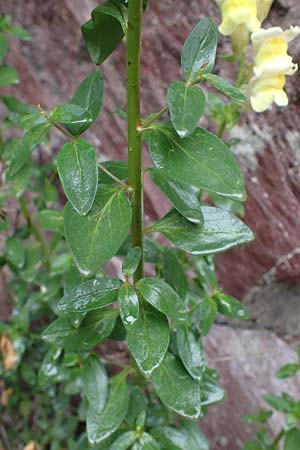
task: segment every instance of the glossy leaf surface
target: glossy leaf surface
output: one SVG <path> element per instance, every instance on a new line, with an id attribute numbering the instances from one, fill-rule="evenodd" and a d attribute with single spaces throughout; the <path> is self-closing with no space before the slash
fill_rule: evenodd
<path id="1" fill-rule="evenodd" d="M 248 243 L 253 240 L 254 236 L 250 229 L 240 220 L 226 211 L 217 208 L 204 206 L 202 210 L 204 218 L 204 224 L 203 228 L 191 223 L 181 216 L 177 211 L 173 210 L 160 220 L 151 226 L 151 230 L 160 232 L 166 236 L 169 240 L 182 250 L 194 254 L 201 254 L 206 255 L 223 252 L 237 245 Z"/>
<path id="2" fill-rule="evenodd" d="M 218 294 L 214 296 L 214 300 L 216 303 L 219 313 L 225 316 L 236 319 L 245 320 L 249 320 L 249 315 L 247 310 L 243 304 L 234 298 L 230 296 L 226 295 L 222 293 L 218 293 Z"/>
<path id="3" fill-rule="evenodd" d="M 97 118 L 101 110 L 103 99 L 103 94 L 104 84 L 102 74 L 98 71 L 91 73 L 82 81 L 74 95 L 70 103 L 79 106 L 89 113 L 92 118 L 92 122 L 91 123 L 68 125 L 67 128 L 72 135 L 77 136 L 83 133 Z"/>
<path id="4" fill-rule="evenodd" d="M 153 181 L 161 190 L 166 196 L 171 203 L 185 218 L 193 223 L 203 224 L 203 216 L 199 201 L 198 199 L 199 191 L 198 189 L 192 186 L 175 181 L 169 178 L 161 171 L 155 168 L 151 168 L 151 177 Z"/>
<path id="5" fill-rule="evenodd" d="M 149 146 L 152 159 L 156 167 L 168 177 L 174 180 L 185 184 L 192 185 L 209 192 L 213 192 L 220 195 L 241 201 L 245 200 L 246 196 L 243 177 L 239 166 L 227 147 L 218 137 L 206 130 L 198 128 L 188 137 L 181 139 L 173 129 L 168 122 L 163 124 L 157 124 L 150 130 L 145 133 L 145 137 Z"/>
<path id="6" fill-rule="evenodd" d="M 126 13 L 126 8 L 117 0 L 110 0 L 94 9 L 92 13 L 92 19 L 85 23 L 82 27 L 82 32 L 92 61 L 96 64 L 102 64 L 108 56 L 112 53 L 122 40 L 125 34 L 127 24 Z"/>
<path id="7" fill-rule="evenodd" d="M 163 254 L 163 262 L 164 278 L 169 285 L 177 292 L 181 299 L 185 300 L 186 296 L 188 292 L 188 282 L 183 265 L 179 258 L 176 254 L 174 250 L 166 247 Z"/>
<path id="8" fill-rule="evenodd" d="M 65 209 L 64 217 L 66 238 L 77 265 L 82 273 L 89 275 L 97 272 L 109 259 L 115 255 L 127 236 L 131 221 L 131 208 L 123 192 L 112 189 L 102 189 L 97 194 L 93 206 L 89 213 L 84 217 L 80 216 L 68 203 Z"/>
<path id="9" fill-rule="evenodd" d="M 89 350 L 100 343 L 110 335 L 114 327 L 117 316 L 117 312 L 113 309 L 108 311 L 100 311 L 89 313 L 83 321 L 79 328 L 74 328 L 69 319 L 68 316 L 62 316 L 57 319 L 43 332 L 42 336 L 44 340 L 52 344 L 62 347 L 68 351 L 74 352 L 81 351 L 85 351 Z"/>
<path id="10" fill-rule="evenodd" d="M 43 123 L 34 126 L 26 132 L 22 138 L 18 140 L 16 145 L 15 150 L 9 163 L 9 175 L 12 176 L 16 174 L 24 165 L 29 158 L 33 150 L 41 141 L 44 136 L 46 131 L 51 125 L 47 123 Z"/>
<path id="11" fill-rule="evenodd" d="M 119 427 L 123 421 L 126 415 L 129 403 L 129 387 L 123 374 L 122 373 L 110 379 L 109 386 L 109 391 L 107 401 L 103 410 L 100 412 L 95 411 L 92 407 L 89 408 L 87 414 L 87 433 L 90 444 L 95 444 L 99 443 L 113 434 Z"/>
<path id="12" fill-rule="evenodd" d="M 245 97 L 243 93 L 237 88 L 222 78 L 216 75 L 212 74 L 203 74 L 203 79 L 218 90 L 220 91 L 230 98 L 238 103 L 239 103 L 243 104 L 245 101 Z"/>
<path id="13" fill-rule="evenodd" d="M 138 318 L 139 312 L 139 302 L 138 297 L 134 288 L 131 284 L 125 282 L 120 289 L 118 295 L 118 299 L 120 315 L 125 328 L 130 328 L 135 322 Z"/>
<path id="14" fill-rule="evenodd" d="M 82 376 L 83 380 L 83 394 L 87 399 L 90 405 L 95 411 L 100 412 L 102 411 L 105 405 L 107 397 L 108 391 L 108 379 L 106 371 L 104 366 L 100 362 L 98 357 L 94 355 L 90 355 L 88 359 L 84 361 Z"/>
<path id="15" fill-rule="evenodd" d="M 208 406 L 217 403 L 221 402 L 225 398 L 226 394 L 224 390 L 212 377 L 207 374 L 205 374 L 201 382 L 201 404 L 204 406 Z"/>
<path id="16" fill-rule="evenodd" d="M 186 137 L 193 133 L 198 126 L 200 120 L 205 110 L 206 99 L 202 90 L 195 86 L 188 85 L 181 81 L 177 81 L 170 84 L 167 96 L 169 109 L 172 123 L 178 135 L 182 138 Z"/>
<path id="17" fill-rule="evenodd" d="M 153 373 L 151 377 L 151 381 L 162 402 L 168 407 L 180 415 L 192 419 L 197 419 L 199 416 L 201 411 L 199 382 L 191 378 L 189 374 L 185 370 L 180 361 L 170 354 L 167 354 L 163 362 Z"/>
<path id="18" fill-rule="evenodd" d="M 98 170 L 96 158 L 96 153 L 94 147 L 88 142 L 82 139 L 77 139 L 62 146 L 57 158 L 57 166 L 58 172 L 63 188 L 68 199 L 78 214 L 82 215 L 86 215 L 91 208 L 96 195 L 98 183 Z"/>
<path id="19" fill-rule="evenodd" d="M 50 112 L 49 117 L 50 121 L 58 122 L 66 125 L 73 125 L 77 127 L 88 127 L 93 123 L 93 119 L 90 113 L 81 107 L 77 105 L 73 104 L 62 104 L 57 106 Z"/>
<path id="20" fill-rule="evenodd" d="M 182 70 L 185 76 L 186 80 L 190 83 L 194 82 L 200 74 L 208 73 L 212 71 L 215 62 L 218 36 L 218 30 L 213 20 L 209 18 L 203 18 L 192 31 L 186 41 L 183 48 L 181 62 Z"/>
<path id="21" fill-rule="evenodd" d="M 140 310 L 139 317 L 128 331 L 127 338 L 129 349 L 135 359 L 140 370 L 148 378 L 152 373 L 162 362 L 166 353 L 169 343 L 169 327 L 168 322 L 165 316 L 150 306 L 143 306 Z"/>
<path id="22" fill-rule="evenodd" d="M 110 304 L 117 300 L 118 291 L 122 284 L 120 280 L 116 278 L 101 278 L 99 279 L 89 280 L 75 287 L 68 289 L 57 305 L 60 311 L 65 312 L 86 312 L 101 308 Z"/>
<path id="23" fill-rule="evenodd" d="M 218 311 L 217 306 L 213 299 L 212 299 L 208 297 L 204 297 L 200 304 L 198 309 L 199 311 L 199 325 L 200 331 L 202 336 L 206 336 L 208 332 L 214 323 L 216 319 Z"/>
<path id="24" fill-rule="evenodd" d="M 126 256 L 123 262 L 122 269 L 123 273 L 128 277 L 133 276 L 140 262 L 142 253 L 140 248 L 138 247 L 132 247 Z"/>
<path id="25" fill-rule="evenodd" d="M 186 327 L 179 327 L 177 330 L 177 344 L 180 357 L 186 369 L 193 378 L 197 380 L 201 380 L 203 374 L 205 369 L 204 348 L 200 337 L 196 336 L 194 332 L 190 328 Z"/>
<path id="26" fill-rule="evenodd" d="M 182 300 L 173 288 L 167 284 L 164 280 L 157 278 L 150 277 L 139 280 L 136 286 L 138 290 L 141 294 L 143 298 L 155 308 L 167 316 L 177 324 L 182 324 L 187 322 L 187 315 L 186 311 L 185 306 Z"/>
<path id="27" fill-rule="evenodd" d="M 119 436 L 109 449 L 110 450 L 126 450 L 130 448 L 135 442 L 137 439 L 137 435 L 135 431 L 127 431 Z"/>

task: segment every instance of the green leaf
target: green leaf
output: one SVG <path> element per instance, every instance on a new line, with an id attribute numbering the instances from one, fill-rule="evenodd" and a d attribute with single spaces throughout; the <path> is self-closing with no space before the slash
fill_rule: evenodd
<path id="1" fill-rule="evenodd" d="M 161 400 L 166 406 L 180 415 L 192 419 L 197 419 L 200 415 L 201 410 L 200 397 L 200 391 L 199 382 L 193 379 L 189 376 L 180 362 L 180 361 L 170 354 L 167 354 L 163 362 L 153 373 L 151 377 L 151 381 Z"/>
<path id="2" fill-rule="evenodd" d="M 151 277 L 141 279 L 137 282 L 136 286 L 143 298 L 155 308 L 167 316 L 177 324 L 182 324 L 187 322 L 187 314 L 185 306 L 182 300 L 173 288 L 167 284 L 163 279 Z"/>
<path id="3" fill-rule="evenodd" d="M 69 201 L 78 214 L 85 215 L 89 212 L 93 204 L 96 195 L 98 183 L 98 170 L 96 158 L 96 153 L 94 147 L 88 142 L 82 139 L 77 139 L 62 146 L 57 158 L 57 167 L 59 176 L 64 190 Z"/>
<path id="4" fill-rule="evenodd" d="M 42 334 L 43 339 L 48 342 L 64 348 L 65 350 L 73 352 L 83 351 L 87 351 L 100 343 L 110 335 L 114 327 L 118 313 L 114 310 L 106 310 L 104 311 L 100 311 L 89 313 L 83 321 L 79 328 L 74 328 L 69 319 L 68 316 L 63 316 L 54 321 Z"/>
<path id="5" fill-rule="evenodd" d="M 50 128 L 51 125 L 47 123 L 43 123 L 36 125 L 27 131 L 22 138 L 17 141 L 14 152 L 10 161 L 9 162 L 9 175 L 12 176 L 14 175 L 22 168 L 29 158 L 34 148 L 40 143 L 44 136 L 46 131 Z"/>
<path id="6" fill-rule="evenodd" d="M 272 411 L 261 409 L 258 414 L 254 415 L 248 415 L 243 418 L 244 421 L 249 424 L 257 424 L 257 423 L 261 424 L 265 423 L 269 420 L 273 413 Z"/>
<path id="7" fill-rule="evenodd" d="M 201 402 L 202 406 L 208 406 L 223 401 L 225 398 L 226 394 L 224 390 L 211 376 L 206 373 L 205 373 L 201 382 Z"/>
<path id="8" fill-rule="evenodd" d="M 8 173 L 6 176 L 6 181 L 9 187 L 10 192 L 15 196 L 15 197 L 20 198 L 20 197 L 26 188 L 29 182 L 31 173 L 31 167 L 29 163 L 25 163 L 21 169 L 15 174 L 11 177 Z"/>
<path id="9" fill-rule="evenodd" d="M 25 259 L 26 257 L 25 250 L 22 246 L 22 242 L 20 239 L 13 237 L 8 237 L 6 240 L 4 251 L 4 255 L 7 260 L 12 264 L 19 269 L 23 268 L 25 264 Z"/>
<path id="10" fill-rule="evenodd" d="M 131 221 L 131 208 L 123 192 L 119 190 L 109 189 L 100 190 L 97 194 L 92 208 L 88 214 L 84 217 L 77 214 L 70 204 L 66 205 L 64 216 L 66 238 L 79 270 L 86 275 L 90 275 L 97 272 L 109 259 L 115 255 L 117 251 L 125 240 L 127 236 Z"/>
<path id="11" fill-rule="evenodd" d="M 120 289 L 118 295 L 119 309 L 121 318 L 123 323 L 126 329 L 127 327 L 129 330 L 138 318 L 139 312 L 139 302 L 138 297 L 133 286 L 129 283 L 125 283 Z"/>
<path id="12" fill-rule="evenodd" d="M 68 289 L 57 305 L 58 309 L 63 312 L 86 312 L 101 308 L 110 304 L 117 300 L 118 291 L 122 284 L 121 280 L 114 278 L 100 278 L 86 281 L 78 286 Z"/>
<path id="13" fill-rule="evenodd" d="M 63 215 L 61 211 L 60 210 L 46 209 L 48 210 L 43 210 L 38 213 L 38 219 L 40 226 L 44 229 L 48 231 L 58 232 L 63 230 Z"/>
<path id="14" fill-rule="evenodd" d="M 292 404 L 288 399 L 283 396 L 280 397 L 280 396 L 269 394 L 263 396 L 263 398 L 270 406 L 276 410 L 281 412 L 290 413 L 292 410 Z"/>
<path id="15" fill-rule="evenodd" d="M 176 81 L 171 83 L 168 89 L 167 97 L 168 101 L 168 105 L 173 126 L 180 137 L 183 138 L 188 136 L 195 131 L 198 126 L 200 119 L 204 113 L 205 109 L 206 99 L 202 90 L 195 86 L 188 85 L 181 81 Z"/>
<path id="16" fill-rule="evenodd" d="M 101 163 L 102 168 L 103 167 L 111 173 L 116 177 L 121 180 L 128 178 L 128 163 L 123 161 L 105 161 Z M 116 183 L 116 180 L 112 178 L 103 171 L 101 167 L 99 167 L 99 183 L 108 185 L 112 185 Z"/>
<path id="17" fill-rule="evenodd" d="M 98 357 L 94 355 L 90 355 L 88 359 L 84 361 L 83 368 L 82 376 L 83 382 L 83 394 L 87 399 L 90 405 L 95 411 L 100 412 L 102 411 L 105 405 L 107 397 L 108 391 L 108 379 L 106 371 L 104 366 L 100 362 Z"/>
<path id="18" fill-rule="evenodd" d="M 137 435 L 135 431 L 127 431 L 120 435 L 117 439 L 111 446 L 108 450 L 126 450 L 130 448 L 136 441 L 137 439 Z"/>
<path id="19" fill-rule="evenodd" d="M 165 176 L 181 183 L 195 186 L 206 191 L 211 192 L 240 201 L 244 201 L 246 197 L 243 175 L 239 166 L 227 147 L 217 136 L 204 129 L 198 128 L 189 136 L 183 139 L 178 136 L 169 123 L 158 123 L 145 133 L 145 137 L 149 146 L 152 159 L 156 168 L 160 170 Z"/>
<path id="20" fill-rule="evenodd" d="M 19 82 L 19 78 L 17 70 L 13 67 L 7 65 L 3 65 L 1 66 L 0 67 L 0 87 L 2 87 L 14 84 L 18 84 Z"/>
<path id="21" fill-rule="evenodd" d="M 191 222 L 203 225 L 203 216 L 198 198 L 199 192 L 197 188 L 173 180 L 167 177 L 162 171 L 152 168 L 150 173 L 153 181 L 166 196 L 171 203 L 177 210 L 182 215 Z"/>
<path id="22" fill-rule="evenodd" d="M 30 33 L 26 30 L 20 27 L 10 26 L 9 28 L 9 32 L 14 36 L 19 38 L 23 40 L 27 40 L 28 41 L 32 39 L 32 37 Z"/>
<path id="23" fill-rule="evenodd" d="M 126 415 L 129 403 L 129 389 L 124 374 L 120 372 L 120 374 L 110 379 L 108 398 L 103 411 L 99 412 L 96 411 L 90 406 L 87 413 L 87 433 L 89 442 L 93 445 L 99 443 L 113 434 L 119 427 L 123 421 Z"/>
<path id="24" fill-rule="evenodd" d="M 49 350 L 44 357 L 39 369 L 38 378 L 38 384 L 43 388 L 47 386 L 53 382 L 61 381 L 62 377 L 60 366 L 59 361 L 60 363 L 60 358 L 63 350 L 54 346 L 49 349 Z"/>
<path id="25" fill-rule="evenodd" d="M 180 431 L 170 427 L 165 426 L 163 427 L 154 428 L 150 433 L 155 437 L 160 444 L 161 450 L 183 450 L 187 449 L 192 450 L 198 450 L 195 448 L 190 446 L 190 442 L 188 438 L 180 432 Z"/>
<path id="26" fill-rule="evenodd" d="M 108 56 L 112 53 L 122 40 L 126 32 L 127 22 L 127 15 L 126 8 L 117 0 L 110 0 L 94 9 L 92 13 L 92 19 L 84 24 L 81 29 L 92 61 L 96 64 L 102 64 Z"/>
<path id="27" fill-rule="evenodd" d="M 128 277 L 129 277 L 133 276 L 139 265 L 141 258 L 142 255 L 141 248 L 137 247 L 132 247 L 126 256 L 123 263 L 122 268 L 123 273 Z"/>
<path id="28" fill-rule="evenodd" d="M 169 343 L 169 327 L 168 322 L 164 315 L 163 315 L 150 306 L 145 305 L 140 309 L 140 313 L 138 318 L 129 330 L 127 336 L 128 346 L 142 373 L 148 378 L 152 373 L 162 362 L 166 353 Z"/>
<path id="29" fill-rule="evenodd" d="M 199 424 L 188 421 L 185 421 L 180 429 L 180 432 L 190 439 L 191 443 L 191 447 L 194 446 L 195 450 L 209 450 L 210 446 L 208 441 L 205 436 L 199 428 Z"/>
<path id="30" fill-rule="evenodd" d="M 249 319 L 249 315 L 247 310 L 243 304 L 234 298 L 230 296 L 226 295 L 222 293 L 218 293 L 213 297 L 218 309 L 218 312 L 223 315 L 229 317 L 236 319 L 247 320 Z"/>
<path id="31" fill-rule="evenodd" d="M 205 369 L 205 363 L 204 350 L 202 342 L 200 337 L 196 336 L 192 330 L 187 327 L 178 327 L 177 332 L 177 344 L 180 357 L 186 369 L 193 378 L 197 380 L 201 380 L 203 374 Z"/>
<path id="32" fill-rule="evenodd" d="M 145 432 L 144 432 L 137 443 L 136 443 L 132 449 L 133 450 L 160 450 L 161 447 L 159 445 L 153 437 L 149 434 Z"/>
<path id="33" fill-rule="evenodd" d="M 294 428 L 294 429 L 289 430 L 286 435 L 284 445 L 284 450 L 299 450 L 300 438 L 300 432 L 298 429 Z"/>
<path id="34" fill-rule="evenodd" d="M 21 116 L 27 116 L 31 114 L 31 113 L 35 113 L 35 115 L 38 111 L 34 106 L 28 105 L 23 102 L 17 98 L 13 96 L 1 96 L 0 98 L 8 110 L 13 113 L 17 114 Z"/>
<path id="35" fill-rule="evenodd" d="M 8 52 L 9 46 L 8 47 L 8 42 L 5 36 L 1 34 L 0 37 L 0 60 L 4 59 Z"/>
<path id="36" fill-rule="evenodd" d="M 165 247 L 163 255 L 163 268 L 164 278 L 169 285 L 177 292 L 181 299 L 185 300 L 188 292 L 188 283 L 184 268 L 179 258 L 174 250 L 167 247 Z"/>
<path id="37" fill-rule="evenodd" d="M 204 18 L 195 27 L 190 34 L 185 43 L 182 51 L 181 66 L 187 82 L 192 83 L 202 74 L 211 72 L 215 63 L 218 35 L 218 31 L 214 21 L 210 18 Z"/>
<path id="38" fill-rule="evenodd" d="M 276 377 L 282 379 L 289 378 L 295 376 L 300 370 L 300 365 L 295 363 L 291 363 L 285 365 L 278 370 L 276 374 Z"/>
<path id="39" fill-rule="evenodd" d="M 184 218 L 176 211 L 172 210 L 160 220 L 150 226 L 151 232 L 156 231 L 161 233 L 167 237 L 170 241 L 182 250 L 191 254 L 206 255 L 223 252 L 237 245 L 248 243 L 253 240 L 254 236 L 250 229 L 240 220 L 226 211 L 217 208 L 204 206 L 202 210 L 204 218 L 204 224 L 203 228 L 191 223 Z"/>
<path id="40" fill-rule="evenodd" d="M 243 104 L 245 101 L 245 97 L 243 93 L 239 89 L 234 86 L 233 87 L 230 83 L 218 76 L 213 74 L 205 74 L 201 77 L 215 88 L 223 93 L 230 98 L 238 103 L 239 103 Z"/>
<path id="41" fill-rule="evenodd" d="M 213 299 L 209 297 L 204 297 L 201 302 L 198 309 L 199 313 L 199 323 L 200 331 L 202 336 L 206 336 L 208 332 L 214 323 L 216 319 L 218 310 L 217 311 L 217 306 Z"/>
<path id="42" fill-rule="evenodd" d="M 102 108 L 104 84 L 102 74 L 98 71 L 89 74 L 81 83 L 75 93 L 71 101 L 71 104 L 77 105 L 82 108 L 89 113 L 92 119 L 91 123 L 68 125 L 67 126 L 68 131 L 73 135 L 77 136 L 81 134 L 87 130 L 91 124 L 95 122 Z"/>
<path id="43" fill-rule="evenodd" d="M 65 125 L 72 125 L 76 127 L 84 127 L 88 128 L 93 122 L 93 118 L 90 113 L 81 107 L 77 105 L 73 104 L 62 104 L 57 106 L 50 112 L 49 117 L 50 121 L 57 122 L 61 123 Z"/>

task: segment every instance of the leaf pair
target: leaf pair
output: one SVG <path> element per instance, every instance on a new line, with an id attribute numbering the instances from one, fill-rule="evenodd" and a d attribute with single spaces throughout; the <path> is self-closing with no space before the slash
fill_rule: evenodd
<path id="1" fill-rule="evenodd" d="M 186 82 L 178 81 L 171 83 L 168 90 L 168 105 L 172 123 L 178 135 L 182 138 L 187 137 L 195 131 L 205 110 L 206 98 L 201 88 L 193 85 L 204 80 L 223 93 L 239 103 L 244 103 L 244 95 L 236 88 L 226 81 L 219 77 L 211 74 L 215 62 L 217 47 L 217 39 L 218 33 L 217 28 L 213 20 L 209 18 L 205 18 L 200 21 L 190 34 L 185 43 L 182 51 L 181 66 Z"/>

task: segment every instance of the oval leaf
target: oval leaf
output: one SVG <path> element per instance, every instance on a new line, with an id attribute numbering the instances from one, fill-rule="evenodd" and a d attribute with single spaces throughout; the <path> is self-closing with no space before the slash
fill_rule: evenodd
<path id="1" fill-rule="evenodd" d="M 135 442 L 137 439 L 137 435 L 135 431 L 127 431 L 119 436 L 115 442 L 114 440 L 114 442 L 109 449 L 110 450 L 126 450 L 130 448 Z"/>
<path id="2" fill-rule="evenodd" d="M 222 293 L 219 293 L 213 297 L 213 298 L 216 303 L 219 313 L 225 316 L 236 319 L 247 320 L 249 319 L 249 315 L 247 310 L 243 304 L 234 298 L 230 296 L 226 295 Z"/>
<path id="3" fill-rule="evenodd" d="M 155 308 L 167 316 L 177 324 L 187 323 L 187 314 L 184 303 L 175 290 L 170 286 L 162 279 L 149 277 L 139 280 L 136 286 L 138 290 L 141 294 L 143 298 Z"/>
<path id="4" fill-rule="evenodd" d="M 61 148 L 57 158 L 57 166 L 58 172 L 65 194 L 75 210 L 81 215 L 86 215 L 91 208 L 96 195 L 98 182 L 98 170 L 96 158 L 96 153 L 94 147 L 88 142 L 82 139 L 78 139 L 67 143 Z"/>
<path id="5" fill-rule="evenodd" d="M 286 435 L 284 445 L 284 450 L 297 450 L 299 449 L 300 441 L 300 432 L 298 429 L 294 428 L 294 429 L 289 430 Z"/>
<path id="6" fill-rule="evenodd" d="M 125 328 L 129 328 L 134 324 L 138 317 L 139 313 L 139 302 L 138 297 L 133 286 L 126 282 L 120 289 L 118 294 L 118 298 L 120 314 L 123 323 Z"/>
<path id="7" fill-rule="evenodd" d="M 185 43 L 182 51 L 181 66 L 187 82 L 192 83 L 202 74 L 211 72 L 215 62 L 218 37 L 218 32 L 215 22 L 210 18 L 204 18 L 195 27 L 190 34 Z"/>
<path id="8" fill-rule="evenodd" d="M 13 67 L 7 65 L 4 65 L 0 66 L 0 87 L 8 86 L 9 85 L 14 84 L 18 84 L 19 82 L 19 78 L 17 70 Z"/>
<path id="9" fill-rule="evenodd" d="M 126 415 L 129 403 L 129 388 L 123 373 L 122 373 L 110 379 L 108 398 L 105 407 L 101 412 L 95 411 L 91 404 L 87 413 L 87 434 L 89 442 L 93 445 L 99 443 L 113 434 L 119 427 L 123 421 Z"/>
<path id="10" fill-rule="evenodd" d="M 140 314 L 137 320 L 128 331 L 127 338 L 129 348 L 136 361 L 139 368 L 143 374 L 147 377 L 162 363 L 169 344 L 169 326 L 166 317 L 150 306 L 144 306 L 140 310 Z"/>
<path id="11" fill-rule="evenodd" d="M 186 137 L 195 131 L 205 110 L 206 99 L 202 90 L 195 86 L 188 85 L 181 81 L 177 81 L 170 84 L 167 95 L 168 105 L 173 126 L 178 134 L 181 138 Z"/>
<path id="12" fill-rule="evenodd" d="M 192 330 L 187 327 L 179 327 L 177 330 L 177 341 L 178 351 L 181 359 L 186 369 L 193 378 L 197 380 L 201 380 L 203 374 L 205 369 L 205 365 L 204 350 L 201 338 L 195 335 Z"/>
<path id="13" fill-rule="evenodd" d="M 244 244 L 252 241 L 254 236 L 250 229 L 239 219 L 224 210 L 212 207 L 202 207 L 204 219 L 204 224 L 203 228 L 191 223 L 184 218 L 175 210 L 171 211 L 159 221 L 151 225 L 150 231 L 157 231 L 163 234 L 173 243 L 182 250 L 189 253 L 207 255 L 223 252 L 237 245 Z"/>
<path id="14" fill-rule="evenodd" d="M 151 156 L 155 166 L 168 177 L 184 184 L 193 185 L 206 191 L 211 192 L 240 201 L 245 200 L 246 196 L 244 185 L 244 180 L 239 166 L 227 147 L 218 137 L 206 130 L 199 128 L 192 134 L 182 140 L 168 123 L 162 124 L 155 124 L 152 129 L 146 132 L 145 136 L 150 149 Z"/>
<path id="15" fill-rule="evenodd" d="M 50 121 L 57 122 L 67 125 L 84 126 L 88 126 L 92 125 L 93 119 L 90 113 L 79 106 L 74 104 L 61 104 L 56 107 L 50 112 L 49 117 Z"/>
<path id="16" fill-rule="evenodd" d="M 104 84 L 102 74 L 98 71 L 91 73 L 82 81 L 74 95 L 70 103 L 79 106 L 89 113 L 92 118 L 92 123 L 67 125 L 68 131 L 73 135 L 77 136 L 83 133 L 97 118 L 100 112 L 102 107 L 103 97 L 103 90 Z"/>
<path id="17" fill-rule="evenodd" d="M 58 303 L 58 309 L 63 312 L 88 312 L 108 305 L 116 301 L 119 289 L 123 283 L 119 279 L 113 278 L 102 278 L 87 281 L 75 287 L 68 289 L 65 294 Z"/>
<path id="18" fill-rule="evenodd" d="M 180 183 L 169 178 L 161 171 L 160 171 L 152 167 L 151 172 L 151 177 L 153 181 L 160 189 L 166 196 L 173 206 L 188 220 L 194 223 L 203 224 L 203 216 L 198 198 L 199 190 L 195 187 Z"/>
<path id="19" fill-rule="evenodd" d="M 133 276 L 138 267 L 139 264 L 141 259 L 142 253 L 141 248 L 137 247 L 132 247 L 126 256 L 123 263 L 122 268 L 123 273 L 128 277 Z"/>
<path id="20" fill-rule="evenodd" d="M 123 192 L 113 189 L 104 189 L 96 194 L 94 205 L 88 214 L 84 217 L 80 216 L 68 203 L 66 207 L 64 215 L 65 233 L 68 244 L 80 271 L 86 275 L 90 275 L 97 272 L 110 258 L 114 256 L 125 240 L 127 236 L 131 221 L 131 208 Z"/>
<path id="21" fill-rule="evenodd" d="M 102 64 L 108 56 L 112 53 L 122 40 L 124 36 L 127 23 L 126 14 L 126 8 L 116 0 L 110 0 L 99 6 L 92 12 L 92 19 L 84 24 L 81 29 L 92 61 L 96 64 Z"/>
<path id="22" fill-rule="evenodd" d="M 61 347 L 70 352 L 87 351 L 99 344 L 109 336 L 114 328 L 117 316 L 117 312 L 113 309 L 108 311 L 101 311 L 91 313 L 86 316 L 79 328 L 74 328 L 67 316 L 60 317 L 56 320 L 43 332 L 42 336 L 44 340 L 50 343 Z"/>
<path id="23" fill-rule="evenodd" d="M 104 366 L 100 362 L 97 356 L 91 355 L 88 359 L 84 361 L 82 374 L 83 386 L 83 393 L 94 410 L 98 412 L 102 411 L 105 405 L 107 397 L 108 389 L 108 379 L 106 371 Z"/>
<path id="24" fill-rule="evenodd" d="M 203 74 L 203 79 L 218 90 L 220 91 L 230 98 L 238 103 L 239 103 L 243 104 L 245 101 L 245 97 L 243 93 L 239 89 L 234 86 L 233 87 L 230 83 L 218 76 L 213 74 L 205 74 L 204 76 Z"/>
<path id="25" fill-rule="evenodd" d="M 151 377 L 151 381 L 161 400 L 166 406 L 180 415 L 192 419 L 197 419 L 200 415 L 201 411 L 200 396 L 200 389 L 199 382 L 191 378 L 189 374 L 185 370 L 180 361 L 170 354 L 167 354 L 163 362 L 153 373 Z"/>
<path id="26" fill-rule="evenodd" d="M 47 129 L 51 127 L 50 123 L 41 123 L 31 128 L 25 133 L 23 137 L 18 140 L 13 153 L 12 157 L 9 162 L 9 175 L 12 176 L 14 175 L 22 168 L 29 158 L 34 148 L 40 143 L 44 136 Z"/>

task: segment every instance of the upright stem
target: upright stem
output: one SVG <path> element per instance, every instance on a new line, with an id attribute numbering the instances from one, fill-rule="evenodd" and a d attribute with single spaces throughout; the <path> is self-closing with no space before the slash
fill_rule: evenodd
<path id="1" fill-rule="evenodd" d="M 132 189 L 132 225 L 131 229 L 133 246 L 137 246 L 141 248 L 143 253 L 143 191 L 142 168 L 142 140 L 140 128 L 140 62 L 141 40 L 141 33 L 143 9 L 143 0 L 130 0 L 128 10 L 127 54 L 127 97 L 128 119 L 128 154 L 129 176 L 129 184 Z M 143 277 L 143 256 L 134 276 L 135 282 Z"/>

